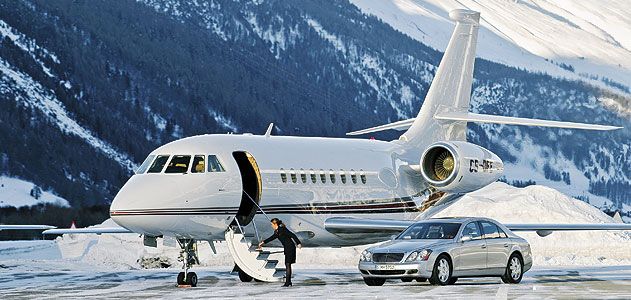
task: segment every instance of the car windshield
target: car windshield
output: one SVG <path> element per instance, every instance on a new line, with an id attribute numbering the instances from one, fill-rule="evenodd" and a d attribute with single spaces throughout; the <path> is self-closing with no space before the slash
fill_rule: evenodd
<path id="1" fill-rule="evenodd" d="M 406 239 L 451 239 L 455 238 L 461 225 L 460 223 L 419 223 L 410 226 L 396 238 L 399 240 Z"/>

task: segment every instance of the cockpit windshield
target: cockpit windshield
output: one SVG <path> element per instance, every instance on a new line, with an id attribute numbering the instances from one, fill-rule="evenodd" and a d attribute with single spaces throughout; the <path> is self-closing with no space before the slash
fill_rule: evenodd
<path id="1" fill-rule="evenodd" d="M 405 239 L 451 239 L 455 238 L 458 232 L 461 225 L 460 223 L 419 223 L 413 225 L 409 227 L 397 237 L 398 240 Z"/>
<path id="2" fill-rule="evenodd" d="M 148 173 L 160 173 L 169 158 L 169 155 L 159 155 L 154 161 L 153 163 L 147 172 Z"/>
<path id="3" fill-rule="evenodd" d="M 149 167 L 155 157 L 155 155 L 149 155 L 141 165 L 136 169 L 135 174 L 142 174 L 146 172 Z"/>
<path id="4" fill-rule="evenodd" d="M 165 173 L 186 173 L 188 170 L 189 165 L 191 160 L 191 156 L 189 155 L 174 155 L 167 166 Z"/>

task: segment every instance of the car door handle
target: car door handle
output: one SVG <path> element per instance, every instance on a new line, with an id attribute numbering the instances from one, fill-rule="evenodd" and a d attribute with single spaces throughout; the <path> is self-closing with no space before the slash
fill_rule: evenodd
<path id="1" fill-rule="evenodd" d="M 482 245 L 481 248 L 484 249 L 488 246 L 485 245 Z"/>
<path id="2" fill-rule="evenodd" d="M 505 242 L 504 247 L 509 247 L 509 245 L 510 244 L 506 243 Z"/>

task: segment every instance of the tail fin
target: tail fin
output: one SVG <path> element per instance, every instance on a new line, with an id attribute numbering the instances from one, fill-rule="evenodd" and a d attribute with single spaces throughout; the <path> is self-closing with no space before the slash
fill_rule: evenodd
<path id="1" fill-rule="evenodd" d="M 399 138 L 415 147 L 422 147 L 430 144 L 438 140 L 466 140 L 466 121 L 452 121 L 438 120 L 434 118 L 435 114 L 443 111 L 456 112 L 468 112 L 472 82 L 475 53 L 479 24 L 480 12 L 459 9 L 449 12 L 449 17 L 457 23 L 420 111 L 409 129 Z"/>
<path id="2" fill-rule="evenodd" d="M 472 83 L 475 54 L 480 13 L 468 10 L 454 10 L 449 13 L 452 20 L 456 21 L 456 26 L 420 111 L 416 118 L 396 122 L 347 133 L 347 135 L 358 135 L 388 130 L 408 130 L 399 138 L 411 148 L 423 149 L 437 141 L 446 141 L 453 140 L 466 141 L 467 122 L 475 122 L 501 124 L 595 130 L 615 130 L 623 127 L 616 126 L 522 118 L 513 117 L 477 114 L 468 112 Z"/>

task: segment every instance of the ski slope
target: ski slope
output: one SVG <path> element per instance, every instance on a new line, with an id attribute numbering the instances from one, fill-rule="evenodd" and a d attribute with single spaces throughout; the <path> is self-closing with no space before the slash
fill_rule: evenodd
<path id="1" fill-rule="evenodd" d="M 31 182 L 15 178 L 3 176 L 0 176 L 0 207 L 10 206 L 15 207 L 30 206 L 42 203 L 54 204 L 58 206 L 69 206 L 68 201 L 51 193 L 51 192 L 42 190 L 40 199 L 36 199 L 29 194 L 35 185 Z"/>
<path id="2" fill-rule="evenodd" d="M 434 48 L 444 51 L 455 24 L 448 19 L 448 12 L 454 9 L 465 8 L 481 12 L 481 25 L 477 48 L 478 56 L 495 62 L 570 79 L 581 79 L 605 87 L 603 77 L 631 88 L 631 5 L 626 0 L 586 1 L 552 0 L 517 0 L 513 1 L 493 0 L 486 1 L 468 0 L 392 0 L 388 1 L 350 0 L 364 12 L 378 17 L 398 30 Z M 607 88 L 620 92 L 619 89 Z"/>

